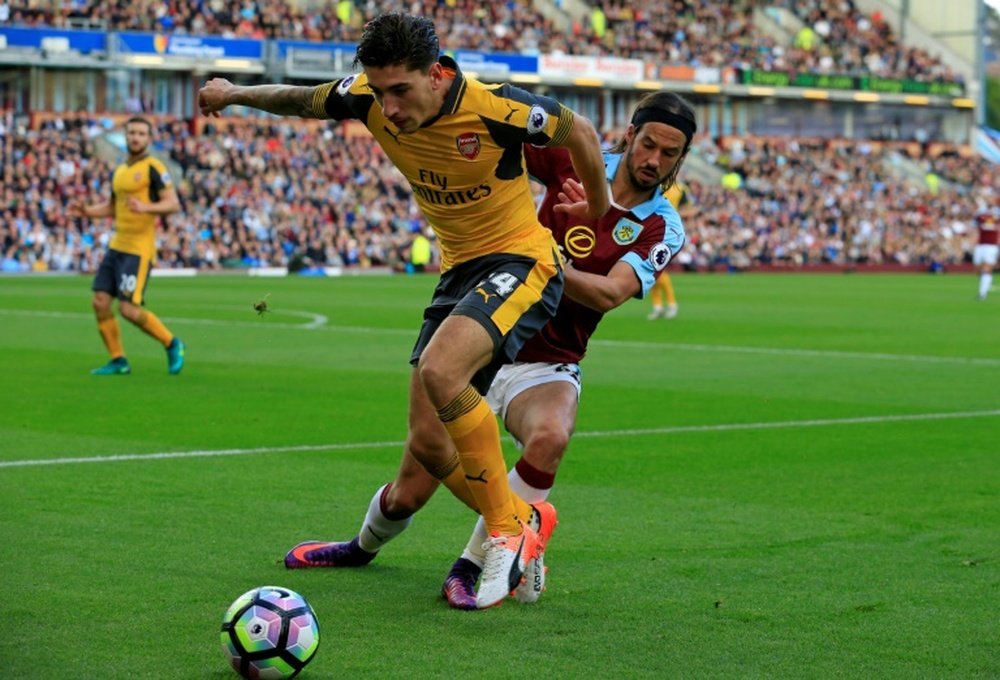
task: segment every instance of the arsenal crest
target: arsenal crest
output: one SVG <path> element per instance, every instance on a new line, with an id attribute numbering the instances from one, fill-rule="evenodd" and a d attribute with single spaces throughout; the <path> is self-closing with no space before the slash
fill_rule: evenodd
<path id="1" fill-rule="evenodd" d="M 476 159 L 480 153 L 481 147 L 480 136 L 476 133 L 465 133 L 456 137 L 456 143 L 459 153 L 465 158 L 471 161 Z"/>

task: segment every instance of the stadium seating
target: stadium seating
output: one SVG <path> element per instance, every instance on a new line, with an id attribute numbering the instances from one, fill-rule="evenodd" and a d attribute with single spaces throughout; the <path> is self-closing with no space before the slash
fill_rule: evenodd
<path id="1" fill-rule="evenodd" d="M 592 0 L 582 12 L 554 16 L 528 0 L 488 3 L 460 0 L 366 3 L 347 0 L 322 2 L 286 0 L 175 2 L 86 0 L 72 3 L 10 3 L 7 24 L 355 42 L 365 22 L 377 12 L 402 9 L 434 18 L 445 49 L 605 55 L 640 58 L 657 63 L 827 72 L 831 69 L 915 80 L 961 80 L 928 52 L 899 44 L 883 17 L 863 14 L 853 2 L 773 0 L 766 9 L 792 15 L 811 39 L 762 31 L 754 2 L 708 3 L 695 0 L 640 4 L 619 0 Z M 1000 197 L 995 171 L 958 146 L 909 142 L 699 137 L 692 158 L 736 185 L 693 177 L 690 186 L 699 206 L 698 217 L 687 224 L 690 240 L 678 259 L 688 268 L 794 267 L 821 264 L 893 263 L 926 266 L 967 262 L 972 248 L 972 214 Z M 171 162 L 185 211 L 169 219 L 159 244 L 159 266 L 208 268 L 282 266 L 299 269 L 328 266 L 402 267 L 413 232 L 428 230 L 401 175 L 358 126 L 296 121 L 227 119 L 217 122 L 158 120 L 157 154 Z M 64 207 L 73 196 L 107 196 L 114 163 L 105 135 L 110 121 L 91 115 L 16 117 L 8 111 L 0 120 L 0 271 L 92 271 L 109 239 L 110 223 L 67 219 Z"/>
<path id="2" fill-rule="evenodd" d="M 558 25 L 529 0 L 486 3 L 464 0 L 363 3 L 350 1 L 298 2 L 291 0 L 260 0 L 250 3 L 231 0 L 212 0 L 196 3 L 136 0 L 109 2 L 88 0 L 74 3 L 14 3 L 8 22 L 14 25 L 91 28 L 118 31 L 141 31 L 265 39 L 286 38 L 332 42 L 357 42 L 364 24 L 378 13 L 399 9 L 434 18 L 444 49 L 500 52 L 614 55 L 676 65 L 733 67 L 766 70 L 786 69 L 822 73 L 873 74 L 889 78 L 961 82 L 961 77 L 928 52 L 900 44 L 886 21 L 863 14 L 852 2 L 774 0 L 767 5 L 792 12 L 816 37 L 809 47 L 797 43 L 792 35 L 780 40 L 759 29 L 754 19 L 759 3 L 742 0 L 725 3 L 679 0 L 672 2 L 636 3 L 625 0 L 594 1 L 591 15 L 564 15 Z"/>
<path id="3" fill-rule="evenodd" d="M 689 182 L 699 213 L 687 225 L 690 240 L 678 260 L 688 268 L 746 269 L 752 267 L 795 267 L 819 264 L 856 264 L 953 265 L 969 260 L 973 244 L 972 219 L 976 211 L 1000 195 L 1000 180 L 984 164 L 951 145 L 808 139 L 728 137 L 698 140 L 698 154 L 720 170 L 739 175 L 739 189 L 695 181 Z M 427 229 L 403 178 L 366 134 L 359 134 L 355 126 L 296 121 L 222 119 L 193 135 L 187 122 L 161 123 L 157 153 L 181 169 L 176 181 L 185 211 L 170 218 L 159 244 L 160 266 L 209 268 L 271 266 L 302 268 L 329 266 L 401 267 L 414 230 Z M 67 121 L 55 117 L 36 130 L 26 128 L 7 113 L 0 133 L 5 167 L 11 169 L 0 186 L 0 239 L 3 270 L 92 270 L 110 235 L 109 222 L 66 219 L 64 206 L 74 195 L 107 196 L 113 164 L 97 155 L 95 141 L 104 128 L 86 116 Z M 919 177 L 899 175 L 900 157 L 941 177 L 936 195 Z"/>

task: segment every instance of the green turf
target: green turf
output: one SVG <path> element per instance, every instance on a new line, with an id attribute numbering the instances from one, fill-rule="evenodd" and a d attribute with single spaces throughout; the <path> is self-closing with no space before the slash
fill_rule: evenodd
<path id="1" fill-rule="evenodd" d="M 323 631 L 320 651 L 302 678 L 582 678 L 996 678 L 1000 672 L 1000 292 L 977 304 L 974 276 L 884 275 L 675 275 L 681 314 L 673 321 L 646 322 L 647 304 L 634 301 L 607 317 L 584 364 L 584 390 L 577 430 L 552 497 L 562 520 L 549 551 L 549 588 L 539 603 L 473 613 L 450 611 L 438 596 L 441 580 L 467 539 L 472 518 L 449 497 L 438 495 L 405 533 L 365 570 L 287 572 L 278 561 L 300 539 L 351 537 L 375 489 L 394 475 L 405 433 L 408 357 L 434 277 L 153 279 L 147 302 L 188 345 L 188 364 L 181 376 L 167 376 L 164 350 L 127 324 L 122 331 L 133 375 L 97 378 L 87 371 L 107 361 L 93 323 L 87 278 L 0 278 L 0 574 L 0 678 L 230 678 L 217 638 L 221 616 L 233 598 L 252 587 L 274 583 L 298 590 L 314 605 Z M 233 454 L 74 463 L 72 459 L 187 452 Z M 267 294 L 272 313 L 257 318 L 251 304 Z"/>

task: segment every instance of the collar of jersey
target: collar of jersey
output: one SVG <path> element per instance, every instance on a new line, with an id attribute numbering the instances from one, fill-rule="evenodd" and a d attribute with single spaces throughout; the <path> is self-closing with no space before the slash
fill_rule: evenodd
<path id="1" fill-rule="evenodd" d="M 654 191 L 653 196 L 648 200 L 628 210 L 642 221 L 658 211 L 664 203 L 670 203 L 660 191 Z M 614 178 L 624 154 L 617 154 L 606 152 L 603 154 L 606 170 L 606 178 L 610 187 Z"/>
<path id="2" fill-rule="evenodd" d="M 439 113 L 423 124 L 421 127 L 428 127 L 433 124 L 440 118 L 445 115 L 455 114 L 458 108 L 466 89 L 466 80 L 458 66 L 456 61 L 447 55 L 443 55 L 439 57 L 439 62 L 443 67 L 454 71 L 455 77 L 447 94 Z"/>
<path id="3" fill-rule="evenodd" d="M 130 167 L 148 158 L 149 158 L 150 154 L 148 149 L 143 155 L 131 161 L 127 155 L 125 164 Z"/>

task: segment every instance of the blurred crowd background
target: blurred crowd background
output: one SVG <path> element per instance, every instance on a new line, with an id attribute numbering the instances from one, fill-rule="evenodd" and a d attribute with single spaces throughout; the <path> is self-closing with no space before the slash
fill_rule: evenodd
<path id="1" fill-rule="evenodd" d="M 923 81 L 960 82 L 962 78 L 931 53 L 900 43 L 880 13 L 865 14 L 848 0 L 786 0 L 767 3 L 794 12 L 804 26 L 787 45 L 757 31 L 747 18 L 755 3 L 748 0 L 724 3 L 689 0 L 649 3 L 608 0 L 591 3 L 588 15 L 560 32 L 528 0 L 486 3 L 469 0 L 361 2 L 224 1 L 80 0 L 69 2 L 0 2 L 0 25 L 73 27 L 355 42 L 365 22 L 377 13 L 397 9 L 434 17 L 445 49 L 622 56 L 675 64 L 874 75 Z M 976 215 L 1000 205 L 1000 179 L 995 166 L 971 153 L 968 146 L 936 142 L 920 130 L 911 138 L 850 139 L 700 135 L 688 159 L 700 172 L 681 175 L 698 210 L 686 225 L 689 239 L 677 262 L 688 269 L 744 270 L 749 268 L 892 264 L 936 269 L 971 261 Z M 277 266 L 304 272 L 329 266 L 406 268 L 411 243 L 418 234 L 432 236 L 405 181 L 367 134 L 350 124 L 265 118 L 202 121 L 158 118 L 154 154 L 169 162 L 185 210 L 167 220 L 159 239 L 159 266 L 212 269 Z M 71 198 L 83 196 L 92 201 L 108 195 L 116 157 L 107 148 L 121 119 L 85 112 L 44 116 L 5 111 L 0 117 L 0 271 L 93 271 L 114 228 L 110 221 L 69 219 L 64 208 Z M 603 130 L 609 146 L 623 132 Z"/>
<path id="2" fill-rule="evenodd" d="M 955 81 L 962 79 L 937 57 L 899 42 L 881 13 L 864 14 L 851 0 L 770 0 L 766 3 L 749 0 L 675 0 L 640 3 L 618 0 L 590 2 L 590 14 L 572 22 L 568 31 L 560 30 L 529 0 L 482 2 L 478 0 L 382 0 L 338 0 L 323 2 L 266 0 L 75 0 L 68 2 L 5 2 L 0 3 L 0 20 L 16 25 L 60 27 L 82 26 L 121 31 L 151 31 L 232 37 L 283 38 L 356 43 L 366 22 L 382 12 L 401 11 L 434 18 L 444 50 L 471 49 L 476 51 L 617 56 L 677 64 L 773 69 L 788 68 L 824 73 L 870 73 L 884 77 Z M 778 43 L 774 37 L 757 31 L 751 20 L 755 4 L 791 10 L 805 25 L 791 46 Z"/>

